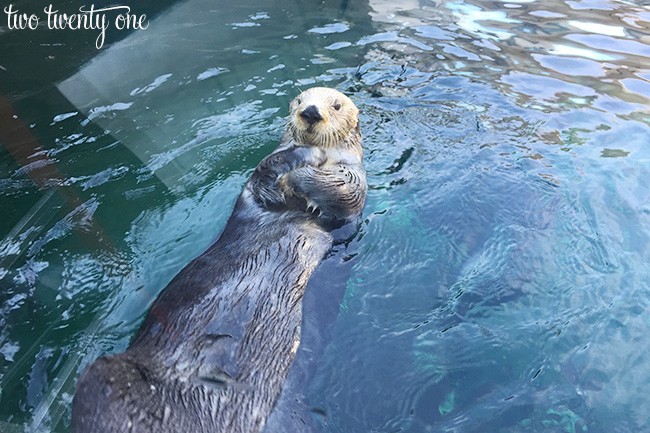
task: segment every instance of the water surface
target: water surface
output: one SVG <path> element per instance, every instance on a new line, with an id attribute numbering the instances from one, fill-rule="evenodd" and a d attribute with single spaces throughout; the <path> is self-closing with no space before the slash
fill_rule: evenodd
<path id="1" fill-rule="evenodd" d="M 98 355 L 124 350 L 159 291 L 219 234 L 246 179 L 260 160 L 276 146 L 286 121 L 288 102 L 304 88 L 322 84 L 346 92 L 360 108 L 370 195 L 357 233 L 346 233 L 311 281 L 305 301 L 304 338 L 291 377 L 269 430 L 283 431 L 289 421 L 281 415 L 297 410 L 315 432 L 650 432 L 649 357 L 650 169 L 650 8 L 622 1 L 499 1 L 239 2 L 235 5 L 198 0 L 136 5 L 152 17 L 148 30 L 109 35 L 105 48 L 96 51 L 94 33 L 0 31 L 0 317 L 0 431 L 67 431 L 74 384 L 82 369 Z"/>

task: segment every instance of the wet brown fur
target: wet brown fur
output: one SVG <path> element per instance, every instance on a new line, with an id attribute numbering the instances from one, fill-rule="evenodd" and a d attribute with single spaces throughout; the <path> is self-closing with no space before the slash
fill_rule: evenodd
<path id="1" fill-rule="evenodd" d="M 260 432 L 279 395 L 299 344 L 302 296 L 309 277 L 331 246 L 332 238 L 329 232 L 334 221 L 346 221 L 359 215 L 365 200 L 366 186 L 357 109 L 347 97 L 332 89 L 314 88 L 302 93 L 292 102 L 289 125 L 277 149 L 260 163 L 244 188 L 220 237 L 211 247 L 185 267 L 160 294 L 130 346 L 124 353 L 103 357 L 88 366 L 79 379 L 72 409 L 72 433 L 145 432 L 208 432 L 249 433 Z M 304 121 L 300 113 L 314 104 L 323 119 L 313 124 Z"/>

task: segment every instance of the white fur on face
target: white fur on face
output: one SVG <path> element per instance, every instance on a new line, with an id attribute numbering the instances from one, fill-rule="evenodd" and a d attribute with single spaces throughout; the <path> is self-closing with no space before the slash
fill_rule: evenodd
<path id="1" fill-rule="evenodd" d="M 290 105 L 290 115 L 289 128 L 294 138 L 298 143 L 325 148 L 337 147 L 346 142 L 352 130 L 358 126 L 358 109 L 350 99 L 340 92 L 333 89 L 322 87 L 316 87 L 304 91 L 293 100 Z M 311 125 L 300 116 L 303 111 L 312 105 L 317 108 L 322 120 Z"/>

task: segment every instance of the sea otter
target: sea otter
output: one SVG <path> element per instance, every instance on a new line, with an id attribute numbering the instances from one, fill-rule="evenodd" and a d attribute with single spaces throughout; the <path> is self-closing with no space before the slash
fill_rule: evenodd
<path id="1" fill-rule="evenodd" d="M 71 428 L 73 433 L 142 432 L 188 432 L 249 433 L 260 432 L 278 397 L 299 345 L 302 296 L 309 277 L 332 245 L 331 228 L 359 216 L 365 201 L 367 185 L 363 165 L 358 110 L 349 98 L 338 91 L 326 88 L 312 88 L 301 93 L 291 102 L 288 126 L 276 150 L 261 161 L 246 184 L 222 233 L 216 242 L 184 268 L 160 294 L 128 349 L 123 353 L 100 358 L 86 368 L 79 379 L 73 403 Z"/>

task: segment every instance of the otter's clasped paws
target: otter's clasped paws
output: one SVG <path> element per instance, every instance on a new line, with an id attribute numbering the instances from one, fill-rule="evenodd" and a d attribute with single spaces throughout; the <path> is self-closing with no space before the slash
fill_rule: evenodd
<path id="1" fill-rule="evenodd" d="M 326 163 L 327 158 L 326 154 L 322 149 L 311 146 L 295 146 L 277 153 L 278 154 L 286 152 L 286 154 L 282 155 L 283 162 L 282 166 L 278 169 L 278 174 L 279 176 L 301 167 L 309 166 L 319 167 Z"/>
<path id="2" fill-rule="evenodd" d="M 294 170 L 307 166 L 320 167 L 327 161 L 326 153 L 321 149 L 311 146 L 294 146 L 274 153 L 265 158 L 259 165 L 251 177 L 248 186 L 261 205 L 268 208 L 285 204 L 287 195 L 291 195 L 290 191 L 282 181 L 284 175 Z"/>

